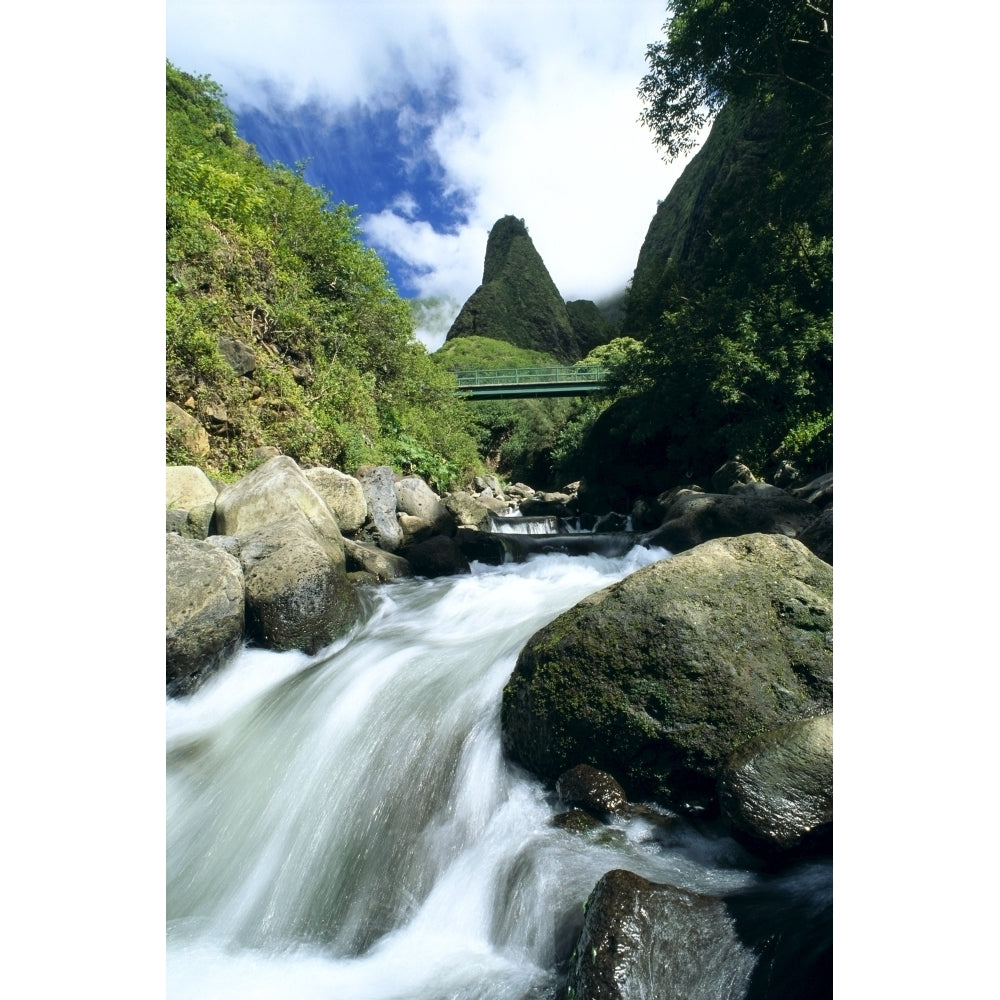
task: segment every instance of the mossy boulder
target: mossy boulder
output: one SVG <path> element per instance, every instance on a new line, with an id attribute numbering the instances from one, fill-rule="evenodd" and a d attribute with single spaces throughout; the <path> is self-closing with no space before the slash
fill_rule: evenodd
<path id="1" fill-rule="evenodd" d="M 755 534 L 712 541 L 652 565 L 587 598 L 537 632 L 524 647 L 502 697 L 503 746 L 511 758 L 551 783 L 575 764 L 587 763 L 616 777 L 631 799 L 652 798 L 677 808 L 717 809 L 716 783 L 721 770 L 737 748 L 765 730 L 832 711 L 832 569 L 795 540 L 781 535 Z"/>

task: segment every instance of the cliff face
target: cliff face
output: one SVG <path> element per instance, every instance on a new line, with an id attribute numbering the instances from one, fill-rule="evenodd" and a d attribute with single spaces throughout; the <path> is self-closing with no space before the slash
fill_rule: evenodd
<path id="1" fill-rule="evenodd" d="M 495 223 L 490 233 L 485 256 L 483 282 L 466 302 L 448 333 L 446 340 L 467 336 L 479 336 L 507 342 L 522 348 L 544 352 L 568 363 L 579 360 L 591 345 L 582 348 L 567 307 L 533 244 L 523 220 L 507 215 Z"/>
<path id="2" fill-rule="evenodd" d="M 735 104 L 727 105 L 719 114 L 704 144 L 660 203 L 641 247 L 628 296 L 622 333 L 640 339 L 659 322 L 670 292 L 669 285 L 678 278 L 677 267 L 682 267 L 692 288 L 700 284 L 698 272 L 713 232 L 723 225 L 732 226 L 732 219 L 724 219 L 712 196 L 724 187 L 730 187 L 758 174 L 772 151 L 782 125 L 783 109 L 777 104 L 763 111 Z M 737 204 L 729 206 L 730 211 L 740 211 Z"/>

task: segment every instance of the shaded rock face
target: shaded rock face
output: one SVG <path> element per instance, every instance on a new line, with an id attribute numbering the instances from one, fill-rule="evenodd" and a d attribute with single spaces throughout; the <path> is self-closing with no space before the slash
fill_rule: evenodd
<path id="1" fill-rule="evenodd" d="M 531 240 L 523 221 L 512 216 L 506 216 L 495 223 L 488 238 L 482 283 L 465 303 L 447 334 L 446 341 L 462 336 L 482 336 L 553 355 L 567 363 L 579 360 L 583 354 L 564 302 Z"/>
<path id="2" fill-rule="evenodd" d="M 691 491 L 680 491 L 666 509 L 662 525 L 644 537 L 645 543 L 665 548 L 676 555 L 711 539 L 757 533 L 779 534 L 795 537 L 812 523 L 820 511 L 807 501 L 795 498 L 781 491 L 780 495 L 751 493 L 747 494 L 709 494 Z"/>
<path id="3" fill-rule="evenodd" d="M 826 562 L 833 566 L 834 545 L 833 540 L 833 509 L 831 505 L 823 510 L 818 517 L 803 530 L 797 537 L 811 551 Z"/>
<path id="4" fill-rule="evenodd" d="M 404 557 L 417 575 L 431 578 L 470 572 L 470 566 L 461 546 L 453 539 L 442 536 L 435 536 L 426 540 L 407 547 L 404 551 Z"/>
<path id="5" fill-rule="evenodd" d="M 634 998 L 655 998 L 659 1000 L 742 1000 L 757 960 L 752 951 L 741 942 L 723 901 L 670 886 L 654 883 L 626 870 L 613 870 L 603 875 L 587 901 L 584 925 L 572 959 L 567 980 L 566 1000 L 630 1000 Z"/>
<path id="6" fill-rule="evenodd" d="M 193 690 L 203 677 L 222 664 L 237 648 L 243 639 L 244 625 L 244 576 L 239 560 L 221 549 L 204 542 L 167 534 L 166 539 L 166 678 L 168 694 L 182 694 Z"/>
<path id="7" fill-rule="evenodd" d="M 763 734 L 742 746 L 728 763 L 719 780 L 719 796 L 722 812 L 738 837 L 754 850 L 770 855 L 810 846 L 828 846 L 832 833 L 833 809 L 833 713 L 795 722 Z"/>
<path id="8" fill-rule="evenodd" d="M 647 567 L 584 600 L 533 635 L 523 649 L 503 693 L 501 721 L 504 747 L 511 758 L 552 783 L 568 768 L 582 762 L 614 775 L 633 800 L 650 797 L 676 808 L 717 808 L 716 780 L 734 751 L 757 733 L 832 710 L 832 569 L 796 541 L 780 535 L 754 535 L 715 540 Z"/>

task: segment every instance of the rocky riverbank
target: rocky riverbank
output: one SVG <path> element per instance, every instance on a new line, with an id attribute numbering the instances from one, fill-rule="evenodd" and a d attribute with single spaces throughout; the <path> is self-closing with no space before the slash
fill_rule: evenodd
<path id="1" fill-rule="evenodd" d="M 786 489 L 754 481 L 746 468 L 731 462 L 714 477 L 710 493 L 691 485 L 642 502 L 609 522 L 618 529 L 631 520 L 630 542 L 666 547 L 673 555 L 576 604 L 528 640 L 504 692 L 501 717 L 505 752 L 548 784 L 565 809 L 558 822 L 584 835 L 607 822 L 649 813 L 643 802 L 698 823 L 718 823 L 766 865 L 829 854 L 832 840 L 832 475 Z M 575 489 L 543 495 L 522 484 L 504 491 L 496 480 L 482 478 L 468 491 L 438 497 L 419 477 L 399 477 L 386 467 L 364 468 L 351 477 L 335 469 L 305 469 L 278 455 L 232 486 L 217 488 L 196 467 L 167 468 L 167 686 L 173 696 L 188 693 L 244 643 L 314 653 L 350 632 L 364 613 L 357 585 L 468 572 L 471 560 L 497 564 L 505 559 L 505 536 L 490 531 L 495 514 L 549 515 L 593 523 L 579 508 Z M 646 937 L 658 939 L 656 908 L 698 905 L 718 921 L 718 902 L 648 884 L 627 873 L 604 879 L 596 889 L 581 941 L 616 937 L 624 944 L 615 955 L 578 951 L 569 980 L 577 996 L 592 995 L 600 983 L 626 981 L 616 972 L 648 952 Z M 654 923 L 628 943 L 642 913 Z M 813 986 L 823 989 L 825 951 Z"/>

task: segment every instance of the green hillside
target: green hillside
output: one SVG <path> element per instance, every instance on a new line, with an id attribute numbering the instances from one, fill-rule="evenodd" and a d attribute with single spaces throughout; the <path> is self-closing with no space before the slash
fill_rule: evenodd
<path id="1" fill-rule="evenodd" d="M 413 337 L 412 312 L 392 287 L 381 259 L 362 243 L 354 210 L 304 182 L 300 171 L 264 164 L 254 149 L 238 137 L 218 84 L 166 64 L 166 401 L 175 405 L 166 438 L 167 462 L 197 465 L 222 478 L 238 477 L 261 460 L 259 448 L 275 448 L 305 465 L 322 464 L 352 470 L 365 463 L 391 464 L 401 471 L 416 471 L 443 489 L 481 469 L 468 408 L 454 394 L 454 380 Z"/>

